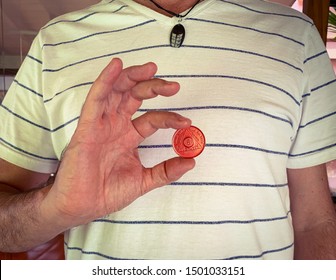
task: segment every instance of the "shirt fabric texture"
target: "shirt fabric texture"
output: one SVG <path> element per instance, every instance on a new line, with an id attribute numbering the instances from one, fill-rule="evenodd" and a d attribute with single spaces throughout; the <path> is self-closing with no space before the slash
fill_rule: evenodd
<path id="1" fill-rule="evenodd" d="M 3 159 L 30 170 L 45 173 L 55 173 L 63 151 L 69 142 L 76 127 L 84 100 L 94 80 L 113 57 L 121 57 L 125 67 L 153 61 L 158 65 L 157 77 L 180 82 L 181 91 L 173 97 L 160 97 L 144 101 L 137 115 L 153 110 L 165 110 L 179 113 L 191 119 L 194 125 L 202 130 L 206 138 L 206 146 L 202 154 L 196 158 L 196 167 L 176 182 L 153 191 L 141 197 L 124 209 L 68 231 L 65 235 L 66 258 L 71 259 L 292 259 L 294 243 L 286 168 L 302 168 L 317 165 L 336 158 L 336 86 L 334 74 L 325 48 L 312 21 L 302 14 L 290 8 L 259 0 L 205 0 L 198 4 L 182 21 L 186 31 L 185 43 L 179 48 L 169 47 L 170 31 L 179 19 L 165 16 L 132 1 L 121 0 L 109 1 L 105 0 L 91 7 L 56 18 L 41 29 L 0 108 L 0 155 Z M 143 164 L 148 167 L 175 156 L 171 142 L 174 129 L 159 131 L 140 144 L 139 151 Z"/>

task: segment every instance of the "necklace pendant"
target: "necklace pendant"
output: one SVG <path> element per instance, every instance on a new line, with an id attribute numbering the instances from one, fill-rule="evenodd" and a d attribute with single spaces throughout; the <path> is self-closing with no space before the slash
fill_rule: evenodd
<path id="1" fill-rule="evenodd" d="M 176 48 L 182 47 L 181 46 L 184 40 L 185 36 L 185 29 L 182 24 L 176 24 L 173 28 L 170 35 L 170 46 Z"/>

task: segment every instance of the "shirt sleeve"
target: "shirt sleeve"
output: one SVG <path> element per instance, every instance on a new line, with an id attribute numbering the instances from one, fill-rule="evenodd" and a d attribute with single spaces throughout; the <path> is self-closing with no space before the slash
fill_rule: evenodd
<path id="1" fill-rule="evenodd" d="M 289 156 L 287 168 L 301 168 L 308 167 L 324 163 L 332 160 L 336 158 L 336 84 L 335 75 L 331 63 L 324 45 L 315 26 L 312 26 L 311 30 L 307 33 L 305 45 L 305 56 L 303 64 L 303 69 L 302 96 L 300 118 L 295 139 L 293 141 Z"/>
<path id="2" fill-rule="evenodd" d="M 1 121 L 0 132 L 0 157 L 7 161 L 24 168 L 30 170 L 43 173 L 50 173 L 55 172 L 58 164 L 58 160 L 55 154 L 51 138 L 52 131 L 50 128 L 48 115 L 44 105 L 43 92 L 43 71 L 42 50 L 40 41 L 40 34 L 35 39 L 30 50 L 13 82 L 0 106 L 0 117 Z"/>

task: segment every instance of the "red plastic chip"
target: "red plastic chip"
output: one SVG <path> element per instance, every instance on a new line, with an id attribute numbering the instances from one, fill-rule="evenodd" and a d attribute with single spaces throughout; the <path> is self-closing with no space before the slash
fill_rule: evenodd
<path id="1" fill-rule="evenodd" d="M 193 158 L 201 154 L 204 149 L 205 145 L 205 139 L 204 135 L 200 129 L 194 126 L 189 126 L 191 127 L 180 129 L 178 129 L 174 134 L 172 140 L 173 147 L 176 153 L 180 156 L 184 158 Z"/>

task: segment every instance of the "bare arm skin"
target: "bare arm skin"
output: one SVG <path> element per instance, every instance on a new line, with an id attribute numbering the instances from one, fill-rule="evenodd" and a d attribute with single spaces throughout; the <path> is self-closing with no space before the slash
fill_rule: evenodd
<path id="1" fill-rule="evenodd" d="M 36 189 L 43 185 L 48 180 L 49 174 L 36 173 L 16 166 L 0 159 L 0 237 L 0 251 L 9 251 L 13 252 L 13 250 L 5 250 L 9 248 L 5 245 L 10 242 L 13 244 L 18 244 L 24 241 L 28 243 L 32 242 L 26 234 L 27 230 L 26 228 L 34 227 L 35 225 L 34 221 L 35 217 L 37 202 L 39 195 Z M 23 247 L 21 251 L 18 247 L 14 252 L 24 251 L 25 247 Z M 42 239 L 42 243 L 49 240 Z"/>
<path id="2" fill-rule="evenodd" d="M 290 191 L 291 204 L 291 208 L 293 219 L 295 238 L 295 259 L 336 259 L 336 213 L 332 202 L 328 185 L 327 175 L 325 166 L 324 164 L 313 167 L 301 169 L 289 169 L 287 173 Z"/>
<path id="3" fill-rule="evenodd" d="M 172 158 L 151 168 L 144 168 L 139 160 L 137 148 L 143 140 L 161 128 L 182 128 L 190 126 L 191 121 L 177 114 L 168 112 L 155 112 L 147 113 L 134 120 L 132 118 L 144 99 L 154 98 L 158 95 L 171 96 L 178 92 L 180 86 L 176 83 L 153 78 L 157 70 L 156 65 L 151 63 L 123 69 L 120 59 L 113 59 L 100 75 L 90 90 L 82 110 L 78 125 L 65 153 L 53 185 L 29 191 L 35 184 L 39 184 L 47 179 L 48 175 L 31 172 L 1 161 L 0 178 L 2 192 L 0 196 L 0 251 L 13 252 L 24 251 L 47 241 L 68 229 L 78 225 L 87 223 L 97 218 L 123 208 L 145 193 L 176 180 L 195 166 L 194 159 Z"/>

